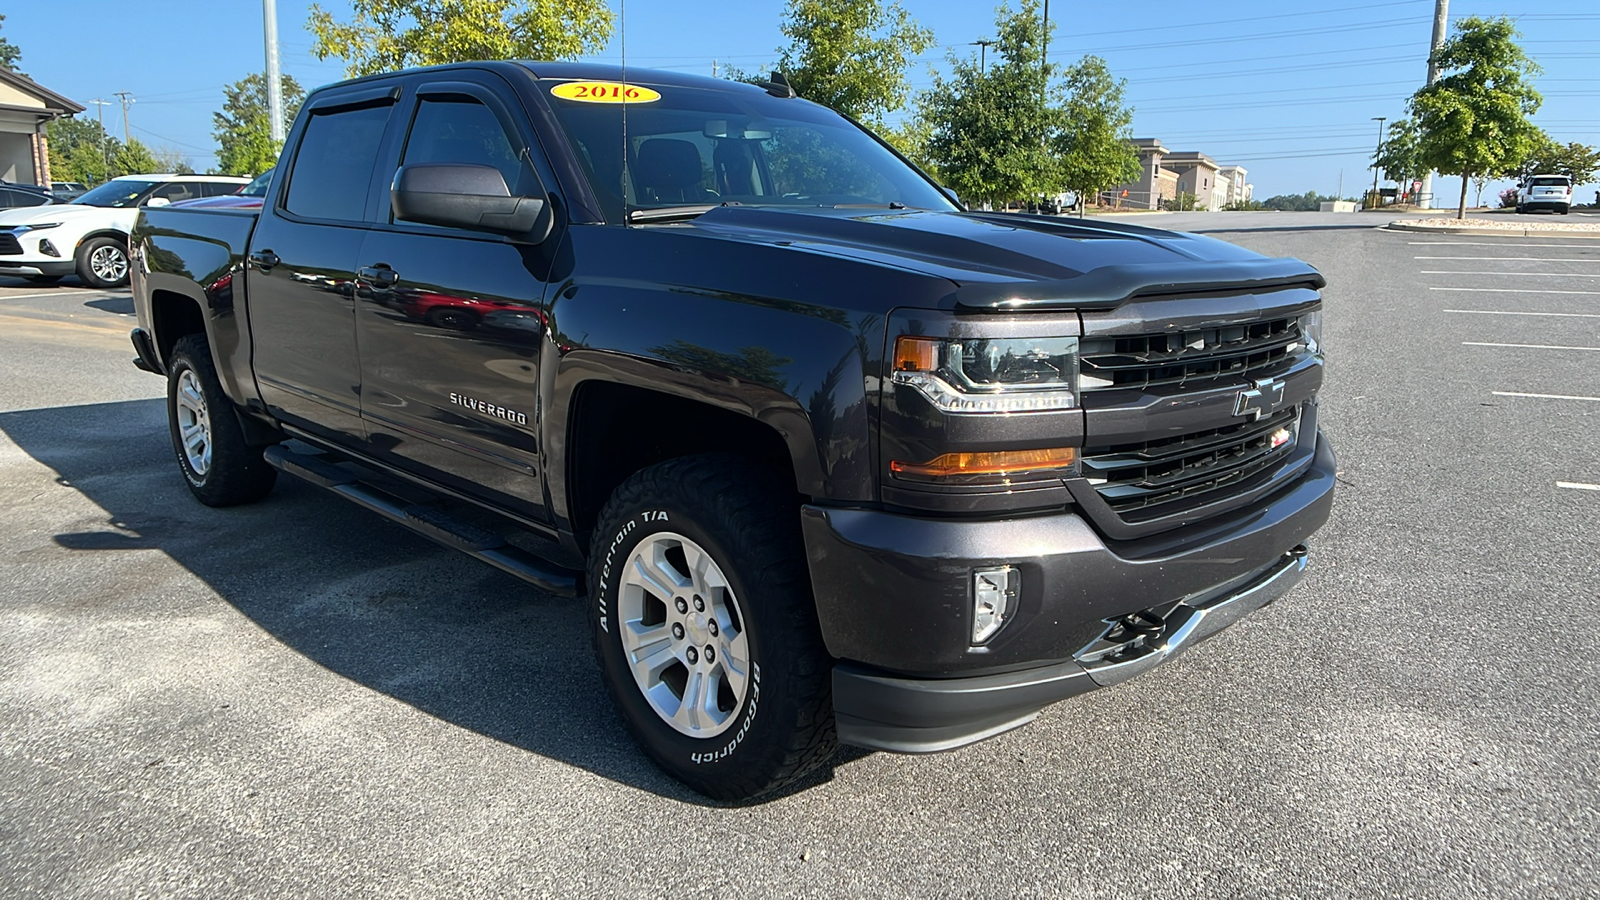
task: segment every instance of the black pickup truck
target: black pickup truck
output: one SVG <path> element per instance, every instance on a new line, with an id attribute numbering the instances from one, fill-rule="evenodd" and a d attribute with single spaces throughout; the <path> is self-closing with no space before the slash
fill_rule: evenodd
<path id="1" fill-rule="evenodd" d="M 1318 428 L 1322 279 L 1314 269 L 1194 235 L 1051 217 L 969 211 L 887 145 L 843 116 L 797 97 L 779 75 L 762 85 L 593 65 L 500 62 L 443 67 L 354 80 L 315 91 L 303 104 L 260 212 L 146 209 L 132 235 L 138 367 L 167 377 L 171 435 L 179 467 L 199 501 L 216 507 L 261 500 L 280 472 L 300 477 L 554 593 L 588 598 L 599 670 L 629 730 L 662 768 L 708 796 L 738 800 L 790 782 L 831 758 L 838 742 L 905 753 L 952 749 L 1024 724 L 1053 702 L 1136 675 L 1284 594 L 1307 567 L 1306 540 L 1329 516 L 1335 457 Z"/>

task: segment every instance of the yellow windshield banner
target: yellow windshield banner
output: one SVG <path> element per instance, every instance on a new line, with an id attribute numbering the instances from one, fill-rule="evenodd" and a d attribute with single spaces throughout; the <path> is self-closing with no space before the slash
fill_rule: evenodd
<path id="1" fill-rule="evenodd" d="M 614 82 L 590 81 L 577 81 L 560 84 L 550 89 L 553 95 L 564 99 L 592 103 L 647 103 L 659 100 L 661 95 L 656 91 L 646 87 Z"/>

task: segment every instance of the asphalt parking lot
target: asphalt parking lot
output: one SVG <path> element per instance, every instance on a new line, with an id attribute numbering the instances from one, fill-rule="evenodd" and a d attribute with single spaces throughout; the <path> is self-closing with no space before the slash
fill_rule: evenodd
<path id="1" fill-rule="evenodd" d="M 128 297 L 72 288 L 0 284 L 0 889 L 4 897 L 485 896 L 1595 897 L 1600 888 L 1600 639 L 1588 618 L 1600 600 L 1600 239 L 1441 236 L 1379 231 L 1365 215 L 1182 214 L 1139 221 L 1203 231 L 1268 254 L 1301 256 L 1326 273 L 1328 379 L 1322 416 L 1341 458 L 1341 490 L 1331 523 L 1313 541 L 1312 571 L 1291 596 L 1144 678 L 1052 707 L 1026 728 L 951 754 L 918 758 L 848 751 L 804 789 L 744 808 L 708 804 L 657 772 L 628 741 L 593 670 L 581 603 L 555 600 L 314 489 L 286 481 L 259 506 L 213 511 L 191 500 L 170 457 L 160 380 L 130 366 Z"/>

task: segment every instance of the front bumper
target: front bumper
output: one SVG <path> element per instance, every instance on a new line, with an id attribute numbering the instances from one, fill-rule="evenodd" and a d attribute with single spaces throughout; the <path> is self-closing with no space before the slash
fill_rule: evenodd
<path id="1" fill-rule="evenodd" d="M 0 275 L 25 277 L 30 276 L 64 277 L 75 273 L 75 263 L 70 260 L 25 259 L 14 257 L 0 257 Z"/>
<path id="2" fill-rule="evenodd" d="M 1326 438 L 1318 435 L 1312 464 L 1297 481 L 1254 505 L 1190 526 L 1136 540 L 1107 542 L 1077 513 L 973 522 L 900 516 L 882 512 L 805 507 L 803 521 L 821 628 L 830 652 L 840 660 L 834 670 L 834 699 L 841 741 L 903 752 L 927 752 L 960 746 L 1023 724 L 1052 702 L 1136 675 L 1283 594 L 1305 568 L 1304 540 L 1325 522 L 1331 509 L 1336 461 Z M 1021 572 L 1022 590 L 1010 622 L 984 646 L 971 646 L 971 571 L 976 568 L 1009 565 Z M 1104 640 L 1115 622 L 1142 611 L 1161 625 L 1139 648 L 1118 648 Z"/>

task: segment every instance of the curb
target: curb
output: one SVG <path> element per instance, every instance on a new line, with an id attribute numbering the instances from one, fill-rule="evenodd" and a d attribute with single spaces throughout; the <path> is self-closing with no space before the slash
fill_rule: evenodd
<path id="1" fill-rule="evenodd" d="M 1534 229 L 1515 227 L 1502 228 L 1460 227 L 1444 225 L 1434 225 L 1403 221 L 1393 221 L 1381 227 L 1386 230 L 1417 233 L 1452 234 L 1476 236 L 1547 237 L 1600 239 L 1600 231 L 1567 229 Z"/>

